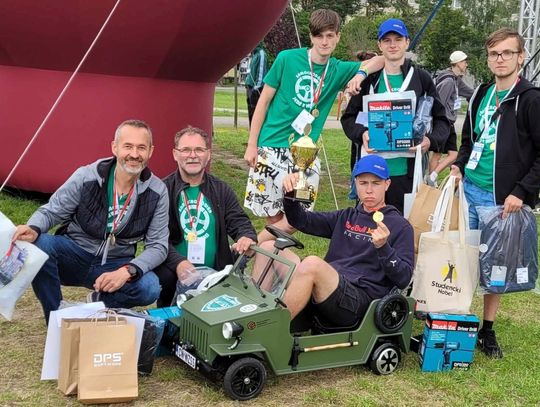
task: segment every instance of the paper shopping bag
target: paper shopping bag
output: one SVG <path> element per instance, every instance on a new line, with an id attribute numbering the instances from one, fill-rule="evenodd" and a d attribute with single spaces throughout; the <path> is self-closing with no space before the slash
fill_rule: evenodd
<path id="1" fill-rule="evenodd" d="M 78 400 L 86 404 L 125 402 L 138 398 L 137 355 L 135 340 L 135 327 L 131 325 L 112 324 L 103 325 L 95 324 L 85 324 L 80 327 Z"/>
<path id="2" fill-rule="evenodd" d="M 438 223 L 437 221 L 438 215 L 444 217 L 446 209 L 445 202 L 440 202 L 441 198 L 444 198 L 443 193 L 443 188 L 439 189 L 425 184 L 420 184 L 409 215 L 408 220 L 413 227 L 415 242 L 415 252 L 418 253 L 418 247 L 420 239 L 420 235 L 425 232 L 433 231 L 433 225 Z M 450 225 L 450 230 L 458 230 L 458 202 L 454 199 L 452 207 L 452 213 Z M 439 212 L 436 211 L 437 208 L 441 208 Z M 440 231 L 441 229 L 434 231 Z"/>
<path id="3" fill-rule="evenodd" d="M 462 202 L 464 198 L 462 185 L 460 183 L 459 192 L 459 201 L 458 231 L 449 231 L 452 201 L 447 208 L 443 232 L 428 232 L 420 234 L 420 240 L 417 260 L 413 276 L 413 287 L 411 295 L 417 300 L 416 312 L 434 312 L 468 314 L 469 310 L 479 279 L 479 248 L 480 230 L 465 230 L 465 215 Z M 450 180 L 453 189 L 454 179 Z"/>
<path id="4" fill-rule="evenodd" d="M 99 319 L 97 320 L 89 318 L 73 318 L 62 320 L 60 341 L 60 354 L 58 380 L 58 384 L 57 388 L 66 395 L 77 394 L 78 372 L 79 345 L 80 339 L 80 326 L 87 323 L 100 324 L 104 324 L 111 323 L 111 320 L 105 319 Z M 113 322 L 120 324 L 125 324 L 127 320 L 119 318 Z"/>

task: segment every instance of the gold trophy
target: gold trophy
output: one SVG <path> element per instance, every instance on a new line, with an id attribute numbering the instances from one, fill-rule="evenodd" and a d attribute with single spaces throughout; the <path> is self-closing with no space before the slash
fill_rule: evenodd
<path id="1" fill-rule="evenodd" d="M 294 164 L 299 168 L 299 180 L 293 191 L 286 193 L 285 198 L 301 202 L 312 203 L 315 199 L 315 188 L 307 183 L 307 178 L 305 173 L 306 169 L 310 167 L 317 157 L 320 147 L 313 142 L 309 135 L 311 132 L 311 125 L 307 124 L 304 129 L 304 135 L 295 142 L 293 144 L 294 134 L 289 137 L 290 149 Z"/>

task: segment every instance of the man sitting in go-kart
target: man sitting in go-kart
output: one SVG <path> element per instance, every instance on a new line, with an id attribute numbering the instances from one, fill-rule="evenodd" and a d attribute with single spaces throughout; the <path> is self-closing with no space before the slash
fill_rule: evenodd
<path id="1" fill-rule="evenodd" d="M 299 202 L 284 198 L 284 210 L 290 225 L 304 233 L 330 239 L 329 249 L 324 259 L 314 256 L 309 256 L 302 260 L 287 248 L 280 254 L 295 262 L 297 266 L 284 297 L 284 301 L 293 319 L 309 304 L 320 323 L 326 326 L 349 327 L 357 325 L 362 319 L 372 301 L 383 297 L 395 287 L 403 289 L 407 287 L 412 277 L 414 257 L 414 247 L 413 228 L 394 206 L 385 205 L 385 193 L 390 184 L 389 173 L 386 161 L 377 155 L 368 155 L 357 162 L 353 170 L 358 196 L 360 202 L 356 207 L 330 212 L 310 212 Z M 283 187 L 285 192 L 292 191 L 298 180 L 298 174 L 292 173 L 284 179 Z M 261 270 L 267 260 L 257 255 L 254 270 Z M 270 248 L 272 242 L 264 242 L 262 247 Z"/>

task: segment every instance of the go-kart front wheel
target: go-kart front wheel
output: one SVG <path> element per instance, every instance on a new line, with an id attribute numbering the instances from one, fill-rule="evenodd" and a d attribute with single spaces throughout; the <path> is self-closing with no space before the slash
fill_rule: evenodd
<path id="1" fill-rule="evenodd" d="M 400 351 L 398 347 L 392 343 L 382 343 L 375 349 L 371 357 L 369 365 L 373 372 L 379 375 L 387 375 L 393 373 L 399 365 L 401 359 L 401 355 Z"/>
<path id="2" fill-rule="evenodd" d="M 257 359 L 250 357 L 245 357 L 232 363 L 226 371 L 224 378 L 224 389 L 226 394 L 232 399 L 242 401 L 254 398 L 260 394 L 265 384 L 267 375 L 266 370 L 262 362 Z"/>

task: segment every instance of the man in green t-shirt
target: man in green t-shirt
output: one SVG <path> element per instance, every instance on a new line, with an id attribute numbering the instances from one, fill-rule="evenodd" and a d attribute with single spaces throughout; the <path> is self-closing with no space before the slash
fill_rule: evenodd
<path id="1" fill-rule="evenodd" d="M 223 181 L 205 171 L 211 157 L 209 138 L 204 130 L 190 126 L 176 133 L 173 151 L 173 156 L 179 168 L 164 179 L 169 195 L 169 247 L 167 259 L 156 271 L 162 288 L 157 306 L 167 306 L 171 304 L 176 288 L 176 283 L 179 279 L 187 286 L 199 279 L 195 266 L 205 266 L 221 271 L 226 265 L 234 263 L 229 243 L 229 237 L 236 242 L 233 247 L 236 252 L 242 253 L 249 249 L 250 245 L 256 242 L 256 233 L 248 217 L 240 205 L 232 189 Z"/>
<path id="2" fill-rule="evenodd" d="M 316 144 L 338 92 L 347 85 L 352 92 L 358 92 L 361 81 L 367 76 L 366 71 L 382 68 L 382 60 L 375 58 L 361 66 L 359 62 L 344 62 L 331 57 L 340 37 L 340 16 L 332 10 L 319 9 L 311 13 L 309 26 L 312 47 L 284 50 L 278 56 L 264 80 L 265 84 L 257 105 L 251 125 L 247 149 L 244 157 L 250 167 L 244 204 L 248 208 L 257 216 L 266 218 L 266 222 L 290 233 L 295 231 L 284 218 L 282 202 L 283 197 L 282 184 L 284 176 L 293 171 L 294 165 L 290 152 L 289 138 L 292 133 L 295 140 L 301 136 L 301 132 L 297 131 L 292 127 L 293 123 L 299 124 L 295 127 L 303 130 L 308 123 L 313 127 L 309 135 Z M 320 162 L 317 158 L 307 172 L 308 183 L 317 189 L 319 181 Z M 274 238 L 264 230 L 259 235 L 259 243 Z"/>
<path id="3" fill-rule="evenodd" d="M 507 28 L 503 28 L 492 33 L 486 41 L 487 63 L 495 78 L 494 83 L 479 85 L 470 102 L 462 133 L 462 142 L 455 165 L 451 166 L 451 173 L 461 179 L 463 175 L 464 190 L 469 206 L 469 225 L 471 229 L 479 229 L 479 219 L 476 207 L 503 205 L 502 217 L 506 218 L 511 213 L 518 212 L 525 205 L 534 208 L 537 202 L 540 185 L 540 89 L 534 86 L 527 80 L 519 75 L 520 70 L 525 58 L 524 39 L 518 32 Z M 501 358 L 503 354 L 495 336 L 493 325 L 500 303 L 500 294 L 485 294 L 484 299 L 484 320 L 478 335 L 479 347 L 490 357 Z"/>

